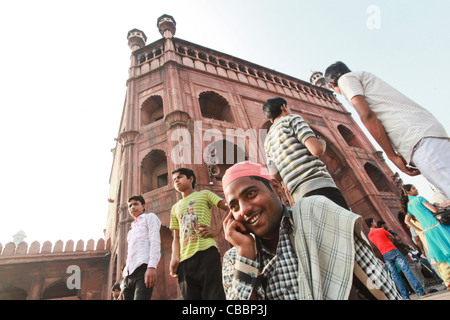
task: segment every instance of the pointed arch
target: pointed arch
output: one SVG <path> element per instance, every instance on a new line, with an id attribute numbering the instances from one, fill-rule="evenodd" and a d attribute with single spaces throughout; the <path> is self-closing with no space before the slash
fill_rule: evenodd
<path id="1" fill-rule="evenodd" d="M 141 107 L 141 127 L 163 119 L 164 117 L 163 101 L 161 96 L 157 95 L 154 95 L 145 100 Z"/>
<path id="2" fill-rule="evenodd" d="M 355 147 L 362 149 L 362 147 L 360 143 L 354 133 L 347 127 L 341 124 L 337 127 L 341 135 L 344 139 L 346 142 L 348 146 Z"/>
<path id="3" fill-rule="evenodd" d="M 78 295 L 80 290 L 76 289 L 69 289 L 65 280 L 63 278 L 52 283 L 46 288 L 42 294 L 42 299 L 60 299 L 65 298 L 72 297 L 76 298 Z"/>
<path id="4" fill-rule="evenodd" d="M 205 118 L 215 119 L 232 123 L 233 119 L 230 106 L 227 100 L 223 97 L 217 93 L 213 91 L 208 91 L 200 93 L 199 98 L 199 102 L 202 116 Z"/>
<path id="5" fill-rule="evenodd" d="M 378 168 L 374 165 L 368 162 L 364 165 L 364 168 L 367 174 L 379 192 L 388 192 L 392 191 L 389 185 L 389 182 L 387 178 L 383 172 Z"/>
<path id="6" fill-rule="evenodd" d="M 148 153 L 142 161 L 141 166 L 141 189 L 142 193 L 150 192 L 151 191 L 168 185 L 168 175 L 167 158 L 165 153 L 161 150 L 153 150 Z"/>

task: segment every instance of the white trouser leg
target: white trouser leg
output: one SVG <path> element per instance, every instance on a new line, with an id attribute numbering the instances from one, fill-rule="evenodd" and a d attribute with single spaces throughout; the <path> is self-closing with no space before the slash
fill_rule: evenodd
<path id="1" fill-rule="evenodd" d="M 424 177 L 438 189 L 450 200 L 450 140 L 441 138 L 424 138 L 419 143 L 413 154 L 412 161 L 421 172 Z"/>

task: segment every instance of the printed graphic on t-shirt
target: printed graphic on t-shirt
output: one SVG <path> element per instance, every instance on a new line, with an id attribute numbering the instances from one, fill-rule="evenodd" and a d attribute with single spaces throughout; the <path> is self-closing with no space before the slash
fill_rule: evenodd
<path id="1" fill-rule="evenodd" d="M 198 224 L 198 217 L 194 211 L 194 205 L 197 200 L 193 199 L 188 202 L 187 212 L 182 216 L 181 221 L 181 231 L 180 235 L 182 239 L 182 242 L 185 246 L 189 243 L 197 241 L 199 237 L 198 233 L 199 229 Z"/>

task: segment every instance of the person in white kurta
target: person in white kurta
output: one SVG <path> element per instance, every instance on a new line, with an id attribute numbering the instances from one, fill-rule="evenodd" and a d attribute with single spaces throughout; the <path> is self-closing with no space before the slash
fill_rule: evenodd
<path id="1" fill-rule="evenodd" d="M 373 74 L 363 71 L 351 71 L 344 63 L 339 61 L 327 68 L 325 74 L 325 80 L 333 89 L 336 93 L 341 94 L 353 105 L 365 126 L 383 150 L 388 158 L 403 172 L 412 176 L 421 174 L 431 183 L 450 198 L 450 140 L 443 126 L 430 112 Z"/>

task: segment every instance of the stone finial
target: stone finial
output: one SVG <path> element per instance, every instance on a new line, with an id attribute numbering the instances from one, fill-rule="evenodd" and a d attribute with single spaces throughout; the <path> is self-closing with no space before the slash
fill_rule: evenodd
<path id="1" fill-rule="evenodd" d="M 147 38 L 144 32 L 138 29 L 133 29 L 128 32 L 128 33 L 127 37 L 129 46 L 132 51 L 135 51 L 145 46 L 145 45 Z"/>
<path id="2" fill-rule="evenodd" d="M 64 242 L 62 240 L 58 240 L 58 242 L 57 240 L 53 249 L 53 253 L 61 253 L 63 252 Z"/>
<path id="3" fill-rule="evenodd" d="M 28 251 L 28 246 L 27 242 L 23 241 L 21 241 L 18 245 L 16 249 L 15 255 L 26 255 Z"/>
<path id="4" fill-rule="evenodd" d="M 5 246 L 2 253 L 2 256 L 13 256 L 15 252 L 16 248 L 16 246 L 14 242 L 10 242 L 5 245 Z"/>
<path id="5" fill-rule="evenodd" d="M 104 248 L 108 251 L 111 249 L 111 238 L 108 238 L 107 240 Z M 103 238 L 102 240 L 104 241 Z"/>
<path id="6" fill-rule="evenodd" d="M 175 35 L 176 29 L 176 23 L 175 19 L 171 16 L 166 14 L 164 14 L 157 19 L 157 26 L 159 31 L 164 38 L 169 39 L 167 38 L 171 38 Z"/>
<path id="7" fill-rule="evenodd" d="M 72 240 L 68 240 L 65 245 L 65 249 L 64 252 L 73 252 L 74 250 L 74 241 Z"/>
<path id="8" fill-rule="evenodd" d="M 86 249 L 84 250 L 89 251 L 94 251 L 95 249 L 95 241 L 93 239 L 89 239 L 86 245 Z"/>
<path id="9" fill-rule="evenodd" d="M 52 243 L 49 241 L 45 241 L 42 246 L 41 251 L 41 253 L 45 253 L 45 254 L 53 252 L 52 251 Z"/>
<path id="10" fill-rule="evenodd" d="M 28 254 L 32 255 L 33 254 L 39 254 L 40 252 L 40 243 L 37 241 L 35 241 L 31 243 L 30 248 Z"/>
<path id="11" fill-rule="evenodd" d="M 84 251 L 84 241 L 82 240 L 78 240 L 77 242 L 75 251 L 80 252 Z"/>
<path id="12" fill-rule="evenodd" d="M 105 247 L 105 243 L 104 239 L 100 239 L 97 241 L 96 250 L 98 251 L 102 251 L 106 249 Z"/>

